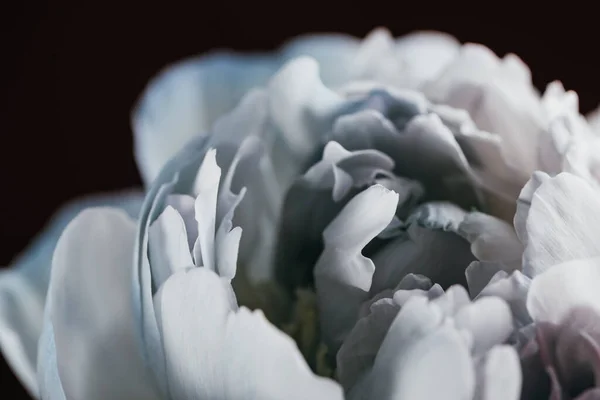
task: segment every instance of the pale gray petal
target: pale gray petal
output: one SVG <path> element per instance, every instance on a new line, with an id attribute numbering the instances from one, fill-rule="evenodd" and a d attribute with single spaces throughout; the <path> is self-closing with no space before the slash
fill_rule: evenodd
<path id="1" fill-rule="evenodd" d="M 373 262 L 361 254 L 363 248 L 389 224 L 397 207 L 398 195 L 379 185 L 374 185 L 353 198 L 323 232 L 324 250 L 315 266 L 314 275 L 320 313 L 321 325 L 324 339 L 332 351 L 337 351 L 342 341 L 357 320 L 360 305 L 367 300 L 374 268 Z"/>
<path id="2" fill-rule="evenodd" d="M 185 224 L 180 214 L 172 206 L 167 206 L 158 218 L 150 227 L 149 236 L 149 253 L 150 263 L 154 280 L 157 286 L 162 285 L 170 275 L 179 269 L 187 268 L 194 265 L 188 242 L 188 235 L 185 228 Z"/>
<path id="3" fill-rule="evenodd" d="M 43 314 L 50 275 L 52 256 L 57 242 L 66 225 L 85 208 L 95 206 L 110 206 L 119 207 L 133 217 L 137 215 L 143 200 L 143 193 L 136 191 L 123 191 L 110 194 L 94 195 L 75 200 L 64 206 L 53 216 L 44 229 L 28 246 L 21 254 L 17 255 L 8 268 L 0 273 L 0 350 L 16 375 L 26 388 L 31 396 L 37 397 L 36 367 L 38 347 L 38 340 L 42 332 Z"/>
<path id="4" fill-rule="evenodd" d="M 455 323 L 457 328 L 466 330 L 470 332 L 473 338 L 472 351 L 475 356 L 482 355 L 491 349 L 496 345 L 505 342 L 513 330 L 513 323 L 510 309 L 505 301 L 497 297 L 484 297 L 459 309 L 454 316 Z"/>
<path id="5" fill-rule="evenodd" d="M 496 296 L 507 302 L 511 310 L 515 324 L 519 329 L 528 325 L 532 322 L 526 305 L 529 288 L 531 284 L 531 279 L 523 274 L 519 271 L 512 272 L 508 277 L 504 271 L 495 274 L 487 285 L 477 296 Z"/>
<path id="6" fill-rule="evenodd" d="M 423 298 L 415 297 L 404 306 L 392 324 L 378 353 L 372 370 L 367 378 L 359 381 L 359 385 L 349 393 L 348 399 L 430 399 L 434 398 L 457 399 L 469 399 L 473 396 L 475 388 L 475 374 L 468 346 L 463 337 L 451 324 L 443 323 L 441 310 Z"/>
<path id="7" fill-rule="evenodd" d="M 136 344 L 137 329 L 131 292 L 131 263 L 135 237 L 135 223 L 119 210 L 107 208 L 93 208 L 80 213 L 66 228 L 56 247 L 49 290 L 49 316 L 54 333 L 58 371 L 66 398 L 105 399 L 159 399 L 158 392 Z"/>
<path id="8" fill-rule="evenodd" d="M 519 400 L 521 393 L 522 378 L 519 357 L 514 348 L 505 345 L 495 347 L 490 350 L 481 361 L 477 367 L 477 386 L 474 400 Z"/>
<path id="9" fill-rule="evenodd" d="M 171 277 L 156 295 L 155 301 L 166 357 L 166 369 L 171 399 L 207 398 L 238 399 L 258 398 L 263 399 L 343 399 L 342 391 L 338 384 L 330 380 L 314 376 L 291 339 L 268 323 L 260 311 L 252 312 L 244 308 L 238 310 L 228 282 L 206 268 L 195 268 L 187 271 L 181 271 Z"/>

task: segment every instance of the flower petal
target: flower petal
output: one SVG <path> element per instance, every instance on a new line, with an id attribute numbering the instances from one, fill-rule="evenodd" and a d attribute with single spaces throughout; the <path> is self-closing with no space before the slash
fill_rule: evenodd
<path id="1" fill-rule="evenodd" d="M 404 306 L 392 324 L 377 355 L 374 366 L 368 377 L 359 381 L 359 385 L 349 393 L 348 399 L 409 399 L 413 400 L 438 398 L 453 399 L 468 399 L 472 397 L 475 387 L 475 375 L 468 346 L 463 337 L 451 324 L 442 323 L 442 313 L 435 305 L 431 304 L 424 298 L 415 297 Z"/>
<path id="2" fill-rule="evenodd" d="M 206 268 L 196 268 L 179 272 L 169 279 L 156 295 L 155 300 L 167 363 L 167 377 L 172 399 L 209 398 L 246 399 L 253 398 L 278 400 L 283 398 L 294 399 L 343 399 L 342 390 L 335 382 L 314 376 L 306 364 L 292 340 L 269 324 L 260 311 L 251 312 L 244 308 L 238 309 L 231 296 L 232 290 L 228 282 Z"/>
<path id="3" fill-rule="evenodd" d="M 504 272 L 496 274 L 479 294 L 478 297 L 483 296 L 495 296 L 500 298 L 507 302 L 512 312 L 514 322 L 518 328 L 522 328 L 530 324 L 532 321 L 526 306 L 528 292 L 532 280 L 517 270 L 506 276 Z"/>
<path id="4" fill-rule="evenodd" d="M 529 210 L 527 214 L 519 212 L 516 217 L 515 224 L 520 234 L 525 234 L 525 240 L 526 248 L 523 261 L 523 273 L 533 277 L 545 271 L 554 265 L 571 260 L 589 257 L 600 256 L 600 243 L 595 238 L 600 236 L 600 202 L 597 191 L 580 178 L 566 173 L 562 173 L 554 177 L 545 179 L 532 194 Z M 521 199 L 525 192 L 531 193 L 531 188 L 537 185 L 535 176 L 523 190 L 519 203 L 527 203 Z M 523 220 L 525 220 L 525 232 L 523 232 Z"/>
<path id="5" fill-rule="evenodd" d="M 135 218 L 143 201 L 143 193 L 136 191 L 126 191 L 116 193 L 91 196 L 79 199 L 64 206 L 54 215 L 46 227 L 23 252 L 12 261 L 10 268 L 0 272 L 0 347 L 6 360 L 31 395 L 37 396 L 36 368 L 38 347 L 38 341 L 42 332 L 43 314 L 50 275 L 52 255 L 59 237 L 67 224 L 83 209 L 94 206 L 109 205 L 121 208 Z"/>
<path id="6" fill-rule="evenodd" d="M 108 208 L 92 208 L 83 212 L 70 223 L 61 236 L 54 254 L 51 281 L 48 293 L 49 301 L 49 316 L 54 333 L 58 371 L 66 397 L 92 399 L 147 399 L 158 398 L 155 386 L 143 361 L 136 344 L 137 325 L 131 294 L 131 260 L 134 249 L 135 225 L 122 211 Z"/>
<path id="7" fill-rule="evenodd" d="M 534 321 L 547 321 L 559 324 L 575 306 L 588 306 L 600 312 L 600 293 L 597 289 L 597 284 L 600 280 L 600 257 L 570 261 L 559 265 L 553 266 L 545 272 L 535 277 L 532 281 L 527 300 L 527 308 Z"/>
<path id="8" fill-rule="evenodd" d="M 426 203 L 409 218 L 409 226 L 405 235 L 400 236 L 387 244 L 372 257 L 376 267 L 370 292 L 372 296 L 384 290 L 393 288 L 407 273 L 415 273 L 422 274 L 445 287 L 465 281 L 465 269 L 475 258 L 471 252 L 469 243 L 454 232 L 466 213 L 456 206 L 450 206 L 446 203 Z"/>
<path id="9" fill-rule="evenodd" d="M 353 198 L 323 232 L 324 250 L 315 266 L 314 273 L 323 336 L 326 343 L 333 352 L 337 351 L 342 341 L 357 320 L 360 305 L 367 299 L 374 268 L 373 262 L 361 254 L 362 249 L 388 225 L 395 212 L 399 196 L 380 185 L 374 185 Z"/>
<path id="10" fill-rule="evenodd" d="M 153 277 L 158 287 L 172 274 L 179 269 L 187 268 L 194 265 L 190 251 L 188 240 L 188 236 L 183 219 L 179 213 L 171 206 L 167 206 L 158 218 L 150 227 L 149 238 L 150 264 L 152 268 Z"/>
<path id="11" fill-rule="evenodd" d="M 522 379 L 519 358 L 514 348 L 505 345 L 492 348 L 486 355 L 477 369 L 477 390 L 474 399 L 479 400 L 515 400 L 520 399 Z"/>

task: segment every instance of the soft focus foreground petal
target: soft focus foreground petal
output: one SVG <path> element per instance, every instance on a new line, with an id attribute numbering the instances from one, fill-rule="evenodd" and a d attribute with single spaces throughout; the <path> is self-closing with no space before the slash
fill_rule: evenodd
<path id="1" fill-rule="evenodd" d="M 566 173 L 562 173 L 542 182 L 532 195 L 528 213 L 517 213 L 515 224 L 519 233 L 523 234 L 523 220 L 525 220 L 525 240 L 526 248 L 523 261 L 523 273 L 533 277 L 545 271 L 554 265 L 580 258 L 600 256 L 600 242 L 596 238 L 600 236 L 600 202 L 597 191 L 579 177 Z M 527 192 L 536 178 L 532 178 L 529 184 L 524 188 L 522 193 Z M 520 195 L 519 203 L 523 202 Z"/>
<path id="2" fill-rule="evenodd" d="M 442 311 L 433 304 L 428 303 L 427 298 L 415 297 L 404 306 L 392 324 L 377 355 L 373 368 L 349 393 L 348 398 L 353 400 L 380 399 L 432 399 L 436 398 L 455 399 L 471 399 L 475 389 L 475 374 L 468 345 L 461 334 L 449 323 L 444 323 Z"/>
<path id="3" fill-rule="evenodd" d="M 522 381 L 520 362 L 519 357 L 514 348 L 505 345 L 495 347 L 490 350 L 481 361 L 477 367 L 477 386 L 474 400 L 516 400 L 520 398 Z"/>
<path id="4" fill-rule="evenodd" d="M 600 280 L 600 257 L 570 261 L 552 267 L 532 280 L 527 300 L 527 308 L 534 321 L 547 321 L 559 324 L 575 306 L 588 306 L 600 312 L 600 292 L 597 287 Z"/>
<path id="5" fill-rule="evenodd" d="M 70 399 L 148 399 L 159 398 L 152 380 L 136 344 L 137 329 L 131 292 L 131 262 L 134 249 L 135 224 L 123 211 L 107 208 L 92 208 L 83 212 L 70 223 L 59 240 L 53 259 L 53 266 L 49 291 L 49 317 L 54 333 L 58 371 L 66 397 Z"/>
<path id="6" fill-rule="evenodd" d="M 66 225 L 82 210 L 88 207 L 108 205 L 121 208 L 132 217 L 136 217 L 143 201 L 143 193 L 136 191 L 125 191 L 86 197 L 74 201 L 60 209 L 52 218 L 46 227 L 22 253 L 17 256 L 11 264 L 11 268 L 0 272 L 0 347 L 6 360 L 32 396 L 37 396 L 36 368 L 38 341 L 42 331 L 43 313 L 51 268 L 52 256 L 58 240 Z"/>
<path id="7" fill-rule="evenodd" d="M 363 248 L 387 226 L 394 215 L 398 201 L 398 195 L 380 185 L 374 185 L 353 198 L 323 232 L 324 250 L 315 266 L 314 273 L 316 290 L 318 297 L 321 325 L 325 343 L 335 352 L 356 321 L 360 305 L 367 299 L 374 268 L 373 262 L 361 254 Z"/>
<path id="8" fill-rule="evenodd" d="M 172 399 L 210 398 L 227 399 L 339 399 L 343 398 L 341 389 L 335 382 L 314 376 L 291 339 L 269 324 L 260 311 L 251 312 L 244 308 L 238 309 L 230 294 L 231 288 L 228 283 L 206 267 L 177 272 L 161 288 L 154 299 L 165 351 L 169 391 Z"/>

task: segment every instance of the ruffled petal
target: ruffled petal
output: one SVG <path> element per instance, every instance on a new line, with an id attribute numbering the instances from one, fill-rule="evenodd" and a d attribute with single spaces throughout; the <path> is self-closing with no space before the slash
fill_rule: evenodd
<path id="1" fill-rule="evenodd" d="M 395 212 L 399 196 L 380 185 L 374 185 L 353 198 L 323 232 L 324 250 L 315 266 L 314 275 L 320 313 L 321 326 L 325 342 L 332 351 L 336 352 L 344 338 L 357 320 L 360 305 L 367 299 L 374 269 L 373 262 L 361 254 L 363 248 L 389 224 Z"/>
<path id="2" fill-rule="evenodd" d="M 196 268 L 176 273 L 161 288 L 154 299 L 166 356 L 166 370 L 170 396 L 174 399 L 207 398 L 245 399 L 254 398 L 278 400 L 283 398 L 294 399 L 344 399 L 341 389 L 334 381 L 314 376 L 291 339 L 269 324 L 260 311 L 252 312 L 242 307 L 238 310 L 228 282 L 207 268 Z"/>
<path id="3" fill-rule="evenodd" d="M 38 347 L 38 341 L 42 332 L 43 314 L 50 275 L 52 255 L 60 235 L 67 224 L 80 212 L 87 207 L 108 205 L 121 208 L 131 216 L 136 216 L 142 204 L 143 196 L 142 192 L 133 191 L 93 196 L 80 199 L 65 206 L 54 216 L 44 230 L 11 264 L 11 268 L 0 272 L 0 349 L 13 370 L 32 396 L 36 397 L 38 393 L 36 378 L 36 367 Z"/>
<path id="4" fill-rule="evenodd" d="M 443 315 L 440 309 L 433 304 L 429 304 L 426 298 L 415 297 L 405 305 L 395 319 L 386 336 L 378 353 L 372 370 L 358 382 L 348 395 L 349 399 L 429 399 L 436 398 L 459 399 L 471 399 L 475 389 L 475 374 L 468 345 L 463 336 L 451 324 L 443 323 Z"/>
<path id="5" fill-rule="evenodd" d="M 137 321 L 134 315 L 131 292 L 131 261 L 134 248 L 135 224 L 123 211 L 107 208 L 91 208 L 79 214 L 64 231 L 54 253 L 48 305 L 49 320 L 53 329 L 56 360 L 60 379 L 66 398 L 105 399 L 159 399 L 155 385 L 136 345 Z M 41 358 L 42 365 L 47 360 Z"/>
<path id="6" fill-rule="evenodd" d="M 469 243 L 455 232 L 466 214 L 464 210 L 448 203 L 426 203 L 414 212 L 408 220 L 409 224 L 405 234 L 393 239 L 380 250 L 372 256 L 376 267 L 370 292 L 373 295 L 396 286 L 406 274 L 411 273 L 423 274 L 437 283 L 446 288 L 455 283 L 465 283 L 465 269 L 475 258 L 471 252 Z"/>

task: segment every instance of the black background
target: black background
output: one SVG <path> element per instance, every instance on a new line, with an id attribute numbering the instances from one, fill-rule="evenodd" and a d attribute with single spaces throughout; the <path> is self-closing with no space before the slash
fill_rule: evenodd
<path id="1" fill-rule="evenodd" d="M 69 5 L 35 5 L 25 1 L 21 9 L 0 11 L 2 64 L 0 119 L 0 265 L 7 265 L 62 203 L 81 194 L 118 189 L 141 184 L 133 159 L 129 114 L 132 105 L 148 80 L 161 68 L 168 63 L 215 48 L 226 47 L 244 51 L 273 49 L 285 40 L 298 34 L 317 31 L 341 31 L 363 37 L 376 26 L 387 26 L 396 36 L 418 29 L 442 30 L 455 35 L 459 40 L 483 43 L 500 55 L 515 52 L 531 67 L 535 84 L 541 91 L 549 81 L 560 79 L 567 88 L 579 92 L 582 112 L 590 111 L 600 103 L 600 62 L 598 58 L 597 27 L 579 20 L 568 23 L 547 16 L 518 21 L 510 18 L 423 15 L 376 8 L 350 9 L 346 6 L 333 13 L 301 3 L 292 3 L 260 9 L 248 4 L 242 10 L 232 2 L 188 9 L 175 6 L 151 6 L 144 2 L 128 2 L 118 7 L 95 7 L 91 4 Z M 4 362 L 0 359 L 0 399 L 28 398 Z"/>

